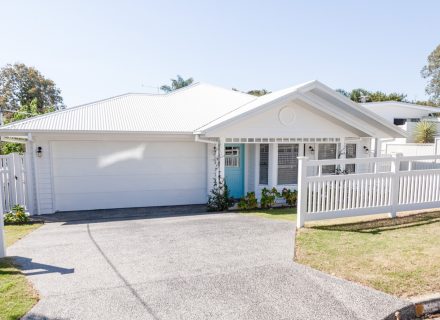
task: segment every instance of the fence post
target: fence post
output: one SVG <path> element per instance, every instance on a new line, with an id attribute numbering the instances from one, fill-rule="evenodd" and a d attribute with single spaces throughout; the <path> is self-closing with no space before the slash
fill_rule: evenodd
<path id="1" fill-rule="evenodd" d="M 306 210 L 307 202 L 307 192 L 306 177 L 307 169 L 306 165 L 309 157 L 298 157 L 298 190 L 297 213 L 297 228 L 301 228 L 304 227 Z"/>
<path id="2" fill-rule="evenodd" d="M 394 155 L 393 154 L 394 159 L 391 163 L 391 172 L 393 173 L 392 177 L 391 192 L 391 210 L 390 215 L 389 213 L 390 218 L 395 218 L 397 214 L 397 209 L 399 202 L 399 177 L 401 158 L 403 155 L 402 153 L 398 153 Z"/>
<path id="3" fill-rule="evenodd" d="M 6 246 L 4 230 L 4 219 L 3 200 L 3 195 L 2 188 L 0 188 L 0 258 L 2 258 L 6 256 Z"/>

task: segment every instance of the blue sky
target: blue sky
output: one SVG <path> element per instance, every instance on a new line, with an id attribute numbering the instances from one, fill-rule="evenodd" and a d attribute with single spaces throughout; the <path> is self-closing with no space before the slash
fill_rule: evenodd
<path id="1" fill-rule="evenodd" d="M 260 88 L 275 90 L 310 80 L 317 79 L 334 88 L 350 89 L 360 87 L 372 90 L 395 91 L 407 93 L 410 99 L 424 99 L 425 80 L 419 75 L 428 55 L 440 42 L 440 0 L 404 1 L 256 1 L 190 1 L 45 1 L 0 0 L 0 66 L 18 61 L 35 67 L 48 77 L 54 80 L 61 89 L 66 105 L 71 106 L 127 92 L 155 92 L 147 86 L 159 86 L 166 83 L 177 74 L 203 82 L 246 90 Z"/>

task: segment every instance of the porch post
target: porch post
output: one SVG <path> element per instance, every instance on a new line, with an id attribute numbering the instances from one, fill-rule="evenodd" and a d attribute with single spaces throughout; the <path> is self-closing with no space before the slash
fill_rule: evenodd
<path id="1" fill-rule="evenodd" d="M 269 144 L 269 170 L 268 175 L 269 173 L 268 180 L 268 186 L 272 187 L 276 187 L 277 185 L 278 165 L 278 144 L 276 143 L 271 143 L 273 144 Z"/>
<path id="2" fill-rule="evenodd" d="M 297 213 L 297 228 L 301 228 L 304 227 L 307 202 L 307 197 L 306 174 L 306 164 L 308 160 L 308 157 L 298 157 L 298 190 Z"/>
<path id="3" fill-rule="evenodd" d="M 219 140 L 218 157 L 219 165 L 219 169 L 218 176 L 219 176 L 221 180 L 223 180 L 225 176 L 225 161 L 224 157 L 225 151 L 225 138 L 220 138 Z"/>
<path id="4" fill-rule="evenodd" d="M 257 197 L 258 199 L 259 195 L 257 193 L 259 182 L 259 174 L 260 156 L 260 144 L 255 144 L 254 152 L 255 150 L 254 157 L 254 190 Z"/>

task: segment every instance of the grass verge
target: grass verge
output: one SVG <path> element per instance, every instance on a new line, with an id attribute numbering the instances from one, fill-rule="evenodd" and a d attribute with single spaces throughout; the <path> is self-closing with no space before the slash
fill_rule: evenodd
<path id="1" fill-rule="evenodd" d="M 21 225 L 9 225 L 5 226 L 5 230 L 6 246 L 10 246 L 11 245 L 25 236 L 34 230 L 40 227 L 43 224 L 37 223 L 33 224 Z"/>
<path id="2" fill-rule="evenodd" d="M 38 300 L 38 295 L 22 273 L 14 265 L 12 259 L 8 258 L 0 259 L 0 320 L 6 320 L 19 319 L 29 311 Z M 9 246 L 42 225 L 40 224 L 31 224 L 29 225 L 5 226 L 6 245 Z"/>
<path id="3" fill-rule="evenodd" d="M 395 219 L 386 219 L 335 224 L 322 223 L 311 225 L 297 232 L 296 247 L 296 261 L 331 274 L 353 281 L 367 285 L 379 290 L 402 297 L 409 297 L 440 291 L 440 212 L 430 212 L 421 214 L 401 216 Z"/>
<path id="4" fill-rule="evenodd" d="M 257 209 L 249 211 L 241 211 L 240 213 L 244 214 L 245 215 L 254 216 L 272 219 L 285 220 L 292 221 L 296 221 L 296 208 L 273 208 L 271 209 Z"/>

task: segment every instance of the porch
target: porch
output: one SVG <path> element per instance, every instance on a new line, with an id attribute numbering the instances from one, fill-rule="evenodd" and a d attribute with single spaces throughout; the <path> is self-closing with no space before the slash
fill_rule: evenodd
<path id="1" fill-rule="evenodd" d="M 298 178 L 298 157 L 306 156 L 310 159 L 317 160 L 363 158 L 373 156 L 371 149 L 371 138 L 357 138 L 336 137 L 332 138 L 221 138 L 219 143 L 220 149 L 220 162 L 219 166 L 220 176 L 224 178 L 233 198 L 238 199 L 244 196 L 248 192 L 255 192 L 258 199 L 260 199 L 262 188 L 275 188 L 279 190 L 285 188 L 297 190 Z M 322 174 L 334 174 L 339 169 L 332 165 L 322 167 Z M 343 169 L 350 173 L 356 172 L 355 166 L 348 165 Z"/>

